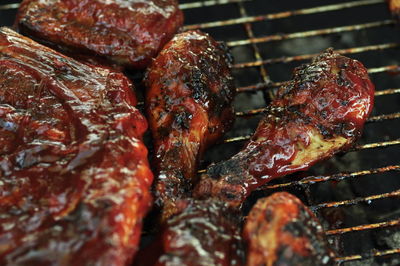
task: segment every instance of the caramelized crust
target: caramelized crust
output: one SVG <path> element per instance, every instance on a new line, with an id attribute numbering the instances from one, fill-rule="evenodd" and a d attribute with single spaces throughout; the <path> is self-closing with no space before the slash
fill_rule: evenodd
<path id="1" fill-rule="evenodd" d="M 400 0 L 387 0 L 389 7 L 390 12 L 391 10 L 392 15 L 398 19 L 400 19 Z"/>
<path id="2" fill-rule="evenodd" d="M 201 266 L 218 265 L 225 266 L 244 265 L 244 251 L 241 241 L 239 221 L 240 214 L 235 212 L 227 208 L 226 204 L 210 200 L 211 201 L 205 201 L 187 200 L 181 202 L 183 210 L 182 212 L 168 220 L 155 246 L 150 247 L 145 256 L 139 256 L 140 261 L 136 266 L 151 265 L 170 265 Z"/>
<path id="3" fill-rule="evenodd" d="M 243 234 L 244 241 L 247 245 L 247 261 L 246 265 L 251 266 L 266 265 L 270 266 L 287 265 L 299 266 L 310 265 L 334 265 L 334 254 L 330 249 L 324 234 L 322 227 L 313 213 L 296 197 L 286 192 L 280 192 L 259 200 L 253 207 L 248 216 L 244 227 Z"/>
<path id="4" fill-rule="evenodd" d="M 124 265 L 131 260 L 137 248 L 141 230 L 141 221 L 152 201 L 149 191 L 152 180 L 152 174 L 148 165 L 146 148 L 142 142 L 142 136 L 147 127 L 145 119 L 134 106 L 136 102 L 130 81 L 123 74 L 107 69 L 85 65 L 58 53 L 6 28 L 0 28 L 0 265 Z"/>
<path id="5" fill-rule="evenodd" d="M 214 197 L 227 202 L 234 206 L 240 205 L 253 190 L 271 180 L 298 171 L 307 169 L 312 165 L 352 146 L 361 133 L 364 124 L 372 109 L 374 98 L 374 86 L 371 82 L 364 66 L 359 62 L 337 54 L 330 49 L 315 58 L 310 64 L 304 65 L 295 69 L 293 80 L 279 89 L 277 97 L 268 108 L 254 135 L 244 149 L 230 159 L 210 166 L 195 189 L 195 196 L 202 198 Z"/>
<path id="6" fill-rule="evenodd" d="M 145 68 L 168 41 L 172 38 L 183 22 L 183 13 L 178 9 L 178 0 L 70 0 L 24 0 L 19 9 L 16 21 L 16 25 L 20 32 L 75 57 L 81 54 L 97 55 L 106 59 L 111 63 L 117 64 L 131 68 Z"/>
<path id="7" fill-rule="evenodd" d="M 230 128 L 234 117 L 232 103 L 235 91 L 230 70 L 230 59 L 224 47 L 206 34 L 198 31 L 189 31 L 177 35 L 167 44 L 152 64 L 147 74 L 147 91 L 146 100 L 147 112 L 151 131 L 153 136 L 155 149 L 154 164 L 157 174 L 155 186 L 158 203 L 165 206 L 163 212 L 164 219 L 176 212 L 175 200 L 189 196 L 195 180 L 198 162 L 207 147 L 212 144 Z"/>

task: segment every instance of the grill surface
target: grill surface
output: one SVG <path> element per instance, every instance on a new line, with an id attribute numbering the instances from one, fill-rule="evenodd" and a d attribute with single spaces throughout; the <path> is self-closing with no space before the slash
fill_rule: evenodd
<path id="1" fill-rule="evenodd" d="M 180 0 L 186 16 L 186 29 L 202 29 L 218 40 L 226 41 L 236 60 L 234 71 L 238 92 L 236 100 L 237 120 L 234 128 L 223 142 L 210 150 L 203 163 L 203 167 L 214 161 L 225 159 L 237 152 L 255 129 L 266 104 L 273 95 L 274 89 L 290 79 L 292 69 L 328 47 L 333 47 L 339 52 L 361 61 L 367 66 L 376 88 L 376 102 L 373 114 L 366 125 L 364 134 L 358 145 L 345 155 L 337 156 L 314 167 L 305 173 L 299 173 L 273 182 L 257 190 L 246 204 L 248 210 L 257 199 L 277 191 L 284 190 L 296 194 L 315 211 L 323 223 L 329 240 L 339 255 L 336 261 L 349 265 L 400 265 L 400 208 L 400 174 L 400 119 L 400 66 L 400 29 L 391 18 L 384 0 L 361 0 L 357 1 L 335 0 L 300 1 L 230 0 Z M 19 1 L 2 1 L 0 3 L 0 24 L 11 26 Z"/>

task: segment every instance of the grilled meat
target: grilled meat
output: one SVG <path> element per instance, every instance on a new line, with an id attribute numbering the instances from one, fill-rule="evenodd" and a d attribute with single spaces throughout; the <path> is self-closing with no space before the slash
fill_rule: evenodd
<path id="1" fill-rule="evenodd" d="M 228 209 L 226 204 L 212 200 L 206 201 L 187 200 L 181 202 L 183 211 L 168 220 L 158 239 L 142 256 L 138 256 L 137 266 L 148 265 L 183 265 L 187 266 L 232 265 L 243 265 L 244 261 L 244 251 L 241 240 L 239 221 L 240 214 Z"/>
<path id="2" fill-rule="evenodd" d="M 371 82 L 364 66 L 359 62 L 337 54 L 331 50 L 327 50 L 307 64 L 297 68 L 294 72 L 294 79 L 279 89 L 277 97 L 268 108 L 254 135 L 244 149 L 230 159 L 210 166 L 195 189 L 195 196 L 201 198 L 213 197 L 228 202 L 233 206 L 237 206 L 241 204 L 251 191 L 271 180 L 294 172 L 307 169 L 317 162 L 330 157 L 335 153 L 348 149 L 360 135 L 364 124 L 372 109 L 374 98 L 374 86 Z"/>
<path id="3" fill-rule="evenodd" d="M 85 65 L 58 53 L 6 28 L 0 28 L 0 236 L 1 242 L 0 265 L 124 265 L 131 260 L 136 250 L 141 231 L 141 221 L 151 202 L 150 189 L 152 178 L 147 159 L 147 150 L 141 140 L 148 123 L 134 106 L 136 102 L 130 81 L 123 74 L 107 69 Z"/>
<path id="4" fill-rule="evenodd" d="M 389 9 L 393 16 L 397 18 L 398 19 L 400 19 L 400 0 L 387 0 L 389 7 Z"/>
<path id="5" fill-rule="evenodd" d="M 248 216 L 243 231 L 243 237 L 247 245 L 247 266 L 259 265 L 334 265 L 334 254 L 330 249 L 321 226 L 313 213 L 296 197 L 286 192 L 280 192 L 259 200 L 253 207 Z"/>
<path id="6" fill-rule="evenodd" d="M 232 124 L 234 117 L 232 103 L 235 92 L 233 81 L 230 71 L 230 58 L 223 45 L 216 42 L 209 35 L 196 31 L 189 31 L 177 35 L 167 44 L 152 64 L 147 74 L 147 88 L 146 103 L 149 122 L 154 141 L 155 151 L 154 165 L 157 172 L 157 177 L 155 182 L 157 199 L 160 205 L 164 206 L 163 217 L 165 218 L 176 212 L 175 201 L 190 195 L 195 178 L 198 162 L 207 147 L 218 139 Z"/>
<path id="7" fill-rule="evenodd" d="M 16 20 L 16 25 L 20 32 L 46 44 L 50 44 L 53 48 L 60 49 L 70 55 L 81 57 L 78 54 L 98 55 L 113 63 L 136 69 L 145 68 L 167 42 L 171 39 L 183 22 L 183 13 L 178 9 L 178 0 L 111 0 L 107 1 L 101 0 L 25 0 L 21 3 Z"/>

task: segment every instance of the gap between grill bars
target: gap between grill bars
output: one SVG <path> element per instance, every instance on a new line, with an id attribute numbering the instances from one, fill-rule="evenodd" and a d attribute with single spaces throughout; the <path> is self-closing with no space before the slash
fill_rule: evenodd
<path id="1" fill-rule="evenodd" d="M 394 25 L 395 21 L 390 18 L 371 22 L 288 33 L 259 36 L 254 35 L 252 23 L 269 20 L 275 20 L 297 16 L 304 16 L 367 6 L 384 4 L 386 0 L 368 0 L 352 1 L 329 5 L 324 5 L 261 15 L 249 16 L 244 4 L 253 0 L 206 0 L 179 4 L 183 10 L 228 5 L 237 5 L 240 17 L 231 19 L 193 24 L 185 26 L 185 29 L 203 29 L 223 27 L 231 25 L 243 25 L 246 35 L 245 39 L 234 40 L 227 43 L 230 48 L 247 45 L 251 45 L 255 61 L 234 64 L 234 69 L 243 69 L 255 67 L 262 82 L 237 88 L 238 93 L 246 93 L 275 88 L 285 84 L 285 82 L 271 82 L 267 66 L 280 63 L 285 64 L 309 59 L 317 54 L 304 54 L 296 56 L 289 56 L 263 59 L 258 44 L 301 38 L 339 34 L 366 30 Z M 400 173 L 400 163 L 383 167 L 353 172 L 321 176 L 311 176 L 295 181 L 263 186 L 258 190 L 272 190 L 293 187 L 299 187 L 306 188 L 322 182 L 339 181 L 349 179 L 357 179 L 369 175 L 374 175 L 391 172 Z M 326 208 L 333 208 L 353 205 L 390 198 L 400 198 L 400 189 L 395 191 L 340 201 L 328 202 L 312 205 L 311 208 L 316 211 Z M 383 222 L 366 224 L 336 229 L 326 230 L 326 236 L 331 237 L 357 232 L 400 226 L 400 218 Z M 355 54 L 400 48 L 400 44 L 391 42 L 372 45 L 355 47 L 335 50 L 343 54 Z M 400 248 L 382 250 L 372 250 L 367 254 L 357 254 L 335 258 L 339 263 L 376 257 L 390 256 L 400 254 Z M 369 149 L 383 148 L 400 145 L 400 139 L 357 145 L 350 152 L 354 152 Z M 369 118 L 368 123 L 376 123 L 388 120 L 400 119 L 400 111 L 389 114 L 378 115 Z M 390 71 L 399 72 L 399 65 L 386 65 L 368 69 L 371 75 Z M 400 88 L 377 88 L 382 90 L 376 91 L 375 97 L 399 94 Z M 262 114 L 265 109 L 260 108 L 236 113 L 237 117 L 244 117 Z M 248 135 L 225 139 L 222 143 L 229 143 L 249 140 Z M 18 9 L 19 3 L 0 5 L 0 10 Z M 199 174 L 205 171 L 200 169 Z"/>

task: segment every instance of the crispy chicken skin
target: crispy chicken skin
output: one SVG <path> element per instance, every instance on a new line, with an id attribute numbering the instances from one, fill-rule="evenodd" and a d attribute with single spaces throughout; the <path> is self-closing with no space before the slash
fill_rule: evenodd
<path id="1" fill-rule="evenodd" d="M 175 202 L 189 195 L 196 178 L 197 165 L 205 149 L 223 135 L 230 127 L 234 118 L 232 102 L 235 94 L 230 68 L 231 59 L 223 45 L 218 43 L 207 34 L 197 31 L 189 31 L 177 35 L 165 46 L 149 68 L 146 81 L 147 86 L 146 101 L 147 114 L 153 138 L 155 151 L 154 164 L 156 171 L 155 187 L 158 204 L 163 206 L 163 217 L 165 218 L 176 212 Z"/>
<path id="2" fill-rule="evenodd" d="M 147 127 L 145 119 L 134 106 L 136 102 L 130 81 L 122 74 L 108 69 L 85 65 L 41 45 L 6 28 L 0 28 L 0 240 L 0 265 L 124 265 L 130 262 L 136 251 L 141 231 L 141 222 L 150 205 L 152 176 L 147 159 L 147 150 L 142 141 L 142 136 Z"/>
<path id="3" fill-rule="evenodd" d="M 374 95 L 374 86 L 371 82 L 364 66 L 359 62 L 337 54 L 330 49 L 314 58 L 310 64 L 306 64 L 295 69 L 293 79 L 287 84 L 279 89 L 277 97 L 269 106 L 255 133 L 244 149 L 230 159 L 210 166 L 195 189 L 194 195 L 199 198 L 206 198 L 213 197 L 228 202 L 233 206 L 241 205 L 245 198 L 256 188 L 275 178 L 287 175 L 296 171 L 305 170 L 317 162 L 330 157 L 334 154 L 349 149 L 361 134 L 363 126 L 373 107 Z"/>
<path id="4" fill-rule="evenodd" d="M 322 227 L 314 214 L 296 197 L 286 192 L 278 192 L 266 198 L 261 199 L 254 205 L 247 218 L 243 232 L 243 238 L 247 246 L 246 266 L 273 265 L 291 265 L 295 266 L 318 265 L 334 265 L 334 254 L 330 248 L 325 237 Z"/>
<path id="5" fill-rule="evenodd" d="M 100 56 L 112 63 L 135 69 L 141 69 L 146 67 L 162 48 L 173 36 L 183 24 L 183 13 L 178 9 L 178 0 L 45 0 L 24 0 L 19 9 L 15 23 L 21 33 L 69 54 L 74 57 L 86 54 Z"/>
<path id="6" fill-rule="evenodd" d="M 240 230 L 240 214 L 228 208 L 226 204 L 212 200 L 200 201 L 189 199 L 181 202 L 183 211 L 172 217 L 165 223 L 158 239 L 142 256 L 138 255 L 138 261 L 135 266 L 165 265 L 188 266 L 201 266 L 218 265 L 225 266 L 244 265 L 244 249 L 242 245 Z"/>
<path id="7" fill-rule="evenodd" d="M 400 19 L 400 0 L 387 0 L 389 7 L 389 9 L 393 16 L 397 18 L 398 19 Z"/>

